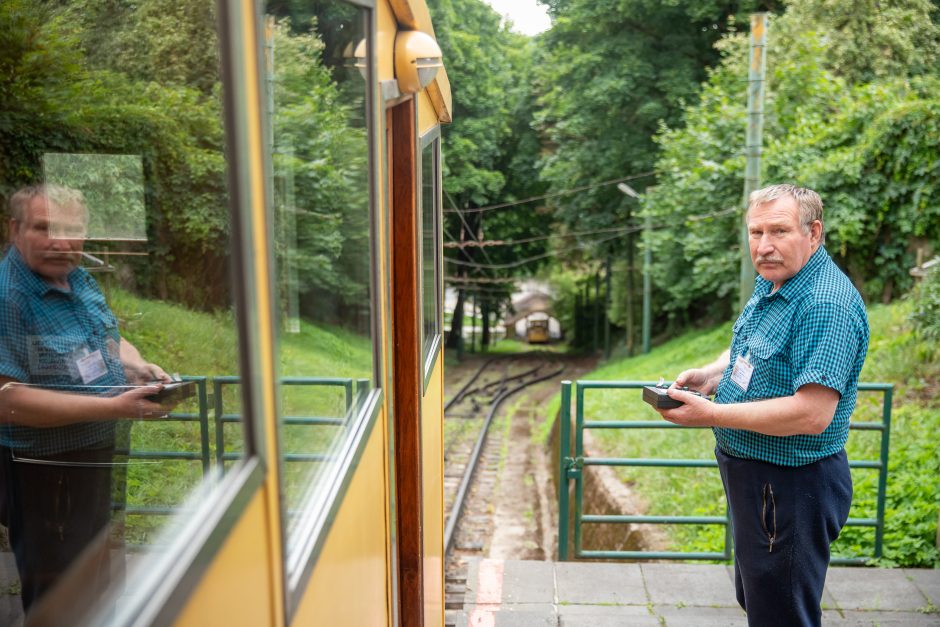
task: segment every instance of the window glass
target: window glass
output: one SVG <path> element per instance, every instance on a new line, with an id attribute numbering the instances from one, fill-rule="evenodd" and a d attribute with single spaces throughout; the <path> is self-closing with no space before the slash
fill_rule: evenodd
<path id="1" fill-rule="evenodd" d="M 440 234 L 441 208 L 440 167 L 440 138 L 435 131 L 431 136 L 422 142 L 421 159 L 421 225 L 422 257 L 421 261 L 422 315 L 422 326 L 426 368 L 433 366 L 433 355 L 428 354 L 434 347 L 433 340 L 442 333 L 441 312 L 442 284 L 441 279 L 441 238 Z"/>
<path id="2" fill-rule="evenodd" d="M 367 125 L 365 10 L 343 2 L 269 3 L 267 9 L 267 76 L 271 125 L 270 148 L 272 154 L 280 325 L 279 349 L 281 425 L 280 441 L 289 574 L 307 565 L 309 542 L 323 526 L 329 492 L 343 471 L 344 451 L 373 391 L 373 342 L 372 338 L 369 137 Z"/>
<path id="3" fill-rule="evenodd" d="M 192 494 L 217 488 L 224 471 L 221 459 L 241 457 L 246 449 L 241 420 L 238 339 L 232 303 L 230 216 L 215 4 L 201 0 L 71 1 L 41 2 L 13 0 L 0 3 L 0 28 L 6 44 L 0 49 L 0 201 L 10 217 L 0 264 L 0 511 L 3 532 L 0 574 L 5 595 L 0 622 L 12 624 L 69 592 L 70 612 L 105 596 L 145 594 L 141 582 L 175 536 L 168 530 L 193 519 Z"/>

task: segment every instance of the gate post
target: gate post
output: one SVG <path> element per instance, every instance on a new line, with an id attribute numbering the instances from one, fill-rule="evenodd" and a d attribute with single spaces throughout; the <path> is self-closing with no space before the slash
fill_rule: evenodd
<path id="1" fill-rule="evenodd" d="M 571 381 L 566 380 L 562 382 L 559 439 L 559 515 L 558 538 L 558 561 L 568 561 L 569 484 L 568 479 L 568 465 L 570 458 L 570 436 L 571 418 L 570 414 L 571 400 Z"/>

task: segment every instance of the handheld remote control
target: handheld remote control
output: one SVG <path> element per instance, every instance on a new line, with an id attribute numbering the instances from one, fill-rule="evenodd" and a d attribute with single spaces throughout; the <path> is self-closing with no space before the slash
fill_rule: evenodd
<path id="1" fill-rule="evenodd" d="M 180 382 L 164 383 L 163 389 L 156 393 L 145 397 L 151 401 L 163 404 L 171 403 L 175 404 L 180 402 L 185 399 L 193 396 L 195 392 L 195 383 L 192 381 L 178 381 Z M 153 383 L 162 383 L 158 381 Z"/>
<path id="2" fill-rule="evenodd" d="M 645 386 L 643 389 L 643 400 L 652 406 L 657 409 L 674 409 L 685 404 L 680 401 L 670 398 L 667 393 L 667 386 Z M 703 398 L 708 398 L 698 392 L 682 386 L 681 390 L 694 394 Z"/>

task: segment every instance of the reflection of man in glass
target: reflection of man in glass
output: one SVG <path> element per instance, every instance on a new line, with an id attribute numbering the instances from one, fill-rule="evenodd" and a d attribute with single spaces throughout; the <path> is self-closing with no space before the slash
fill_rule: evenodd
<path id="1" fill-rule="evenodd" d="M 52 185 L 42 185 L 19 190 L 10 199 L 10 229 L 12 245 L 0 263 L 0 505 L 0 521 L 7 527 L 22 585 L 22 602 L 26 612 L 92 541 L 108 527 L 111 510 L 111 469 L 116 419 L 153 417 L 165 414 L 168 409 L 146 398 L 162 389 L 159 384 L 127 389 L 127 385 L 171 380 L 162 369 L 143 360 L 136 348 L 120 337 L 117 322 L 92 276 L 78 266 L 88 214 L 79 192 Z M 108 550 L 101 550 L 90 567 L 89 594 L 97 594 L 109 583 Z"/>

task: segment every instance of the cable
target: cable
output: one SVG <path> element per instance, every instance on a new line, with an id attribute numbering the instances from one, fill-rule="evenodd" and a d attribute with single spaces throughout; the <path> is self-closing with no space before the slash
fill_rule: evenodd
<path id="1" fill-rule="evenodd" d="M 481 243 L 478 237 L 473 232 L 465 218 L 462 210 L 456 209 L 457 214 L 473 241 L 477 243 Z M 481 250 L 488 263 L 492 264 L 492 260 L 485 249 L 481 247 Z M 456 205 L 451 195 L 445 191 L 445 193 L 452 205 Z"/>
<path id="2" fill-rule="evenodd" d="M 643 173 L 582 186 L 538 196 L 531 197 L 517 201 L 503 203 L 476 208 L 458 209 L 454 207 L 445 208 L 443 212 L 448 213 L 456 212 L 473 213 L 495 210 L 525 204 L 536 201 L 570 194 L 598 187 L 606 186 L 637 179 L 656 175 L 659 172 L 653 171 Z"/>
<path id="3" fill-rule="evenodd" d="M 621 232 L 609 237 L 601 238 L 570 247 L 519 260 L 508 264 L 482 264 L 454 259 L 444 258 L 445 263 L 466 267 L 484 269 L 511 269 L 522 265 L 566 252 L 610 241 L 626 233 L 642 231 L 647 227 L 641 226 L 623 227 Z M 730 208 L 719 211 L 685 217 L 684 221 L 698 221 L 739 212 L 740 208 Z M 659 230 L 673 225 L 669 224 L 660 224 L 648 226 L 649 230 Z"/>
<path id="4" fill-rule="evenodd" d="M 546 240 L 555 237 L 569 237 L 626 231 L 636 227 L 611 227 L 603 229 L 557 234 L 512 240 L 494 240 L 478 242 L 460 242 L 452 240 L 443 243 L 445 248 L 487 247 L 520 244 Z"/>
<path id="5" fill-rule="evenodd" d="M 485 284 L 489 283 L 496 284 L 513 283 L 522 279 L 522 277 L 471 277 L 445 276 L 445 280 L 452 285 L 459 283 L 481 283 Z"/>
<path id="6" fill-rule="evenodd" d="M 445 258 L 445 263 L 450 263 L 455 265 L 485 269 L 509 269 L 518 267 L 534 261 L 557 255 L 561 253 L 573 250 L 582 249 L 595 244 L 598 244 L 615 239 L 622 234 L 619 233 L 612 236 L 578 244 L 574 246 L 519 260 L 515 262 L 503 264 L 481 264 Z M 640 230 L 639 226 L 634 230 Z"/>

